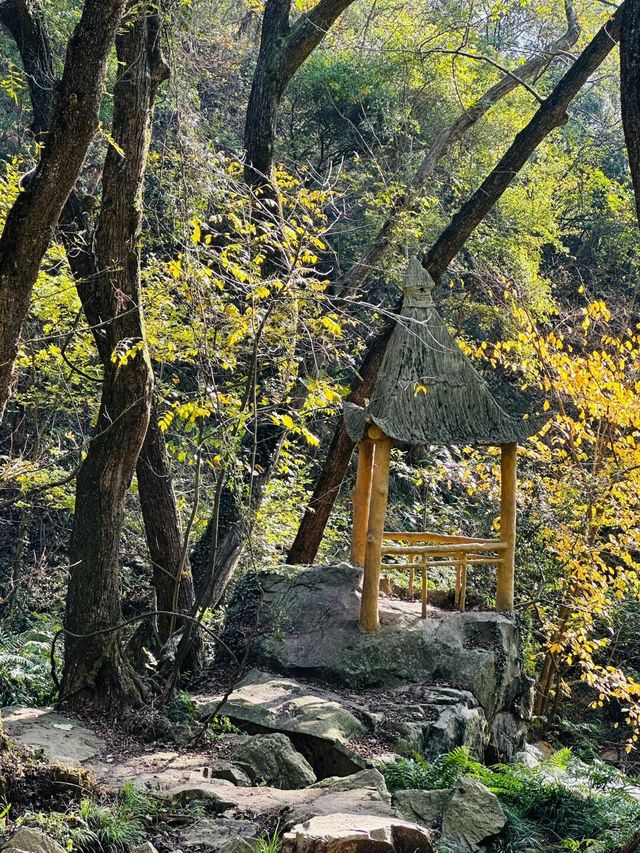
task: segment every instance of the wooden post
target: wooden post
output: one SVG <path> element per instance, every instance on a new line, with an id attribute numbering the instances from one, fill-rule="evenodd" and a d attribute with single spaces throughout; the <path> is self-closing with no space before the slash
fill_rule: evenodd
<path id="1" fill-rule="evenodd" d="M 369 427 L 368 435 L 375 443 L 371 489 L 364 567 L 360 620 L 360 626 L 364 632 L 375 632 L 379 627 L 379 584 L 380 580 L 382 541 L 387 504 L 391 440 L 375 426 Z"/>
<path id="2" fill-rule="evenodd" d="M 408 559 L 409 561 L 409 569 L 408 592 L 408 597 L 409 601 L 413 601 L 414 595 L 414 556 L 411 554 Z"/>
<path id="3" fill-rule="evenodd" d="M 514 573 L 516 518 L 517 464 L 517 447 L 515 443 L 501 445 L 501 502 L 500 525 L 500 539 L 507 544 L 497 569 L 496 609 L 500 611 L 512 611 L 514 606 Z"/>
<path id="4" fill-rule="evenodd" d="M 421 605 L 422 603 L 421 613 L 422 619 L 426 619 L 427 615 L 427 605 L 428 601 L 427 584 L 427 571 L 426 556 L 423 560 L 423 564 L 421 572 L 422 589 L 421 592 Z"/>
<path id="5" fill-rule="evenodd" d="M 370 502 L 373 456 L 373 442 L 366 437 L 359 443 L 357 474 L 353 497 L 352 561 L 355 566 L 364 566 Z"/>
<path id="6" fill-rule="evenodd" d="M 465 552 L 461 564 L 461 571 L 460 590 L 458 606 L 460 611 L 464 613 L 466 606 L 466 594 L 468 570 L 467 556 Z"/>

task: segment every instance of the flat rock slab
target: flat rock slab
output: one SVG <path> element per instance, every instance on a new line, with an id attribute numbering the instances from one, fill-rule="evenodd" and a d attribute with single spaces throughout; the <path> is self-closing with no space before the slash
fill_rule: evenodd
<path id="1" fill-rule="evenodd" d="M 327 815 L 315 817 L 306 822 L 295 826 L 283 836 L 282 853 L 434 853 L 430 832 L 417 825 L 409 823 L 396 818 L 384 818 L 346 813 L 333 813 Z"/>
<path id="2" fill-rule="evenodd" d="M 253 669 L 239 682 L 218 713 L 232 719 L 255 724 L 276 731 L 306 734 L 344 743 L 367 734 L 368 728 L 353 714 L 341 706 L 340 697 L 327 691 L 321 691 L 295 681 Z M 222 697 L 202 697 L 194 697 L 209 708 L 216 707 Z"/>
<path id="3" fill-rule="evenodd" d="M 195 847 L 212 851 L 216 853 L 250 853 L 254 848 L 254 844 L 260 833 L 260 826 L 255 822 L 222 817 L 217 819 L 203 818 L 183 831 L 180 835 L 179 841 L 182 846 L 188 848 Z"/>
<path id="4" fill-rule="evenodd" d="M 5 731 L 16 742 L 27 747 L 41 750 L 50 762 L 76 766 L 84 764 L 107 750 L 105 741 L 88 728 L 55 712 L 50 708 L 34 708 L 19 706 L 11 706 L 2 710 L 2 718 Z"/>
<path id="5" fill-rule="evenodd" d="M 283 826 L 288 826 L 308 820 L 312 817 L 342 812 L 353 814 L 390 817 L 394 815 L 382 776 L 375 770 L 361 772 L 350 777 L 328 780 L 305 789 L 284 791 L 280 789 L 263 786 L 252 788 L 239 788 L 227 783 L 216 781 L 204 782 L 197 785 L 181 785 L 159 792 L 167 798 L 182 803 L 194 800 L 206 800 L 219 814 L 231 810 L 237 814 L 252 816 L 281 813 Z"/>
<path id="6" fill-rule="evenodd" d="M 119 763 L 92 762 L 91 766 L 97 778 L 108 787 L 114 789 L 120 788 L 124 782 L 129 781 L 142 790 L 160 791 L 182 785 L 197 785 L 210 780 L 225 786 L 232 786 L 232 779 L 212 778 L 211 767 L 215 773 L 216 767 L 222 763 L 205 753 L 181 754 L 177 752 L 160 750 L 133 757 Z"/>

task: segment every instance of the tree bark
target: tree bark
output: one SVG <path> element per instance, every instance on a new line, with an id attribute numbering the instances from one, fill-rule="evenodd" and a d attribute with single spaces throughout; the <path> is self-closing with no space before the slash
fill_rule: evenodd
<path id="1" fill-rule="evenodd" d="M 534 151 L 552 131 L 566 123 L 568 107 L 583 86 L 608 55 L 620 37 L 620 27 L 625 4 L 623 3 L 608 22 L 603 26 L 556 86 L 549 97 L 543 101 L 530 121 L 518 135 L 496 166 L 473 195 L 458 211 L 423 258 L 423 264 L 435 280 L 439 279 L 474 230 L 494 207 Z M 294 564 L 310 564 L 315 558 L 341 483 L 346 473 L 354 446 L 340 420 L 309 504 L 288 555 L 288 562 Z M 361 404 L 363 399 L 370 395 L 394 324 L 390 322 L 370 343 L 358 375 L 348 399 Z"/>
<path id="2" fill-rule="evenodd" d="M 163 434 L 158 424 L 154 406 L 136 469 L 140 502 L 152 568 L 157 609 L 174 612 L 189 613 L 194 605 L 194 589 L 188 555 L 185 551 L 184 535 L 172 481 L 171 466 Z M 167 615 L 159 615 L 158 620 L 158 632 L 162 644 L 169 639 L 172 627 L 179 628 L 182 622 Z"/>
<path id="3" fill-rule="evenodd" d="M 122 16 L 125 0 L 87 0 L 80 20 L 69 43 L 62 80 L 56 90 L 51 122 L 39 164 L 29 185 L 18 197 L 8 215 L 0 241 L 0 420 L 15 381 L 14 368 L 22 326 L 28 311 L 33 286 L 64 204 L 77 178 L 89 144 L 98 126 L 98 116 L 109 49 Z M 4 2 L 2 20 L 11 19 L 11 8 Z"/>
<path id="4" fill-rule="evenodd" d="M 145 339 L 140 286 L 140 245 L 143 176 L 147 160 L 153 104 L 157 86 L 169 73 L 159 53 L 155 17 L 138 3 L 116 41 L 119 71 L 114 93 L 113 137 L 125 156 L 110 145 L 104 167 L 102 206 L 95 237 L 98 272 L 94 293 L 105 348 L 111 355 L 106 363 L 98 425 L 77 479 L 75 516 L 71 542 L 71 576 L 67 594 L 65 660 L 61 699 L 69 706 L 86 708 L 88 703 L 113 709 L 141 700 L 141 689 L 122 654 L 117 626 L 121 622 L 119 548 L 125 500 L 150 420 L 153 375 Z"/>
<path id="5" fill-rule="evenodd" d="M 637 216 L 640 224 L 640 4 L 639 0 L 626 0 L 620 38 L 620 72 L 621 108 L 624 132 L 635 198 Z"/>

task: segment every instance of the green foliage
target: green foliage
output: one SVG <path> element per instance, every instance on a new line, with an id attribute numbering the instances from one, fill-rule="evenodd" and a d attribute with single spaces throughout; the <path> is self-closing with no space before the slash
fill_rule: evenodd
<path id="1" fill-rule="evenodd" d="M 253 849 L 253 853 L 278 853 L 281 845 L 281 835 L 279 823 L 278 823 L 272 832 L 263 834 L 255 843 Z"/>
<path id="2" fill-rule="evenodd" d="M 623 780 L 620 775 L 603 764 L 584 765 L 575 761 L 569 749 L 562 749 L 534 770 L 521 765 L 500 765 L 485 767 L 470 756 L 467 748 L 461 747 L 429 764 L 421 757 L 410 759 L 402 758 L 380 767 L 390 791 L 414 788 L 429 790 L 450 787 L 462 776 L 478 779 L 497 796 L 508 818 L 508 825 L 498 848 L 506 853 L 525 853 L 566 849 L 587 850 L 597 853 L 614 850 L 635 831 L 640 821 L 640 804 L 621 787 Z"/>
<path id="3" fill-rule="evenodd" d="M 37 705 L 46 705 L 55 700 L 55 687 L 51 678 L 51 665 L 50 654 L 55 628 L 47 622 L 18 634 L 0 633 L 0 707 L 14 704 Z"/>

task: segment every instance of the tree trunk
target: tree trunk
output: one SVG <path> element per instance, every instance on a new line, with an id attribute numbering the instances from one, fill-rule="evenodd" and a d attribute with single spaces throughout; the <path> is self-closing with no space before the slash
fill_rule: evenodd
<path id="1" fill-rule="evenodd" d="M 106 348 L 111 355 L 106 364 L 98 426 L 77 479 L 75 516 L 71 544 L 71 576 L 67 595 L 65 660 L 61 699 L 69 706 L 86 708 L 88 702 L 113 709 L 141 700 L 141 690 L 122 655 L 118 625 L 121 620 L 119 550 L 125 499 L 149 425 L 153 377 L 144 335 L 140 286 L 140 243 L 143 175 L 147 159 L 152 110 L 157 84 L 168 75 L 158 51 L 156 26 L 147 9 L 134 6 L 132 18 L 115 40 L 120 70 L 114 93 L 113 137 L 124 153 L 124 157 L 111 145 L 104 165 L 102 206 L 95 238 L 99 274 L 95 286 L 95 297 Z"/>
<path id="2" fill-rule="evenodd" d="M 290 80 L 309 55 L 321 42 L 337 18 L 355 0 L 321 0 L 307 13 L 302 13 L 292 27 L 290 23 L 291 0 L 267 0 L 263 16 L 260 48 L 252 83 L 245 124 L 245 178 L 247 185 L 260 194 L 267 207 L 275 203 L 277 209 L 277 195 L 272 180 L 276 136 L 279 110 L 282 97 Z"/>
<path id="3" fill-rule="evenodd" d="M 498 164 L 474 194 L 459 210 L 422 260 L 434 280 L 438 280 L 476 227 L 494 207 L 536 148 L 552 131 L 566 122 L 568 106 L 593 73 L 608 55 L 620 37 L 620 26 L 625 4 L 623 2 L 609 22 L 600 30 L 541 105 L 525 128 L 520 132 Z M 288 557 L 289 564 L 311 563 L 315 558 L 341 483 L 346 473 L 354 447 L 340 419 L 308 509 L 304 515 Z M 373 388 L 392 328 L 388 326 L 370 343 L 357 379 L 348 398 L 360 404 L 370 394 L 359 390 Z"/>
<path id="4" fill-rule="evenodd" d="M 22 326 L 28 311 L 33 286 L 64 204 L 77 178 L 89 144 L 96 130 L 108 53 L 121 18 L 125 0 L 87 0 L 80 20 L 69 43 L 64 73 L 56 92 L 52 119 L 41 159 L 29 185 L 18 197 L 8 215 L 0 241 L 0 420 L 15 382 L 14 367 Z M 0 6 L 2 21 L 8 15 L 6 2 Z"/>
<path id="5" fill-rule="evenodd" d="M 620 70 L 621 108 L 625 138 L 635 197 L 637 215 L 640 223 L 640 4 L 639 0 L 626 0 L 620 39 Z"/>
<path id="6" fill-rule="evenodd" d="M 171 468 L 163 433 L 158 425 L 154 406 L 136 469 L 140 502 L 153 573 L 153 582 L 158 610 L 190 612 L 194 603 L 194 590 L 188 556 L 185 552 L 184 536 L 171 476 Z M 161 642 L 166 642 L 169 638 L 172 627 L 180 627 L 181 622 L 167 615 L 159 615 L 158 620 L 158 630 Z"/>

